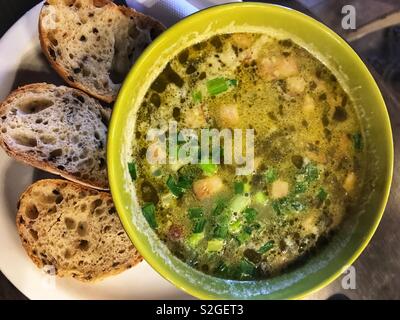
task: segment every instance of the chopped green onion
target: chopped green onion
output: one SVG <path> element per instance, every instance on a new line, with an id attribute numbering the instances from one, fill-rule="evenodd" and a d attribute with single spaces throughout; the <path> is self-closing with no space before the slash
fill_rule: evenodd
<path id="1" fill-rule="evenodd" d="M 202 92 L 200 91 L 196 91 L 192 93 L 192 97 L 194 102 L 197 103 L 202 101 Z"/>
<path id="2" fill-rule="evenodd" d="M 283 213 L 287 210 L 288 204 L 288 200 L 285 196 L 284 198 L 278 199 L 273 201 L 271 205 L 275 212 L 279 215 Z"/>
<path id="3" fill-rule="evenodd" d="M 206 223 L 206 219 L 202 218 L 195 220 L 193 229 L 193 233 L 202 233 L 204 229 Z"/>
<path id="4" fill-rule="evenodd" d="M 278 178 L 278 174 L 275 168 L 268 168 L 268 169 L 265 173 L 265 179 L 268 183 L 272 183 L 273 182 Z"/>
<path id="5" fill-rule="evenodd" d="M 222 238 L 222 239 L 226 238 L 226 237 L 228 233 L 228 226 L 223 224 L 218 224 L 214 230 L 214 237 L 217 238 Z"/>
<path id="6" fill-rule="evenodd" d="M 199 243 L 204 237 L 204 233 L 203 232 L 201 233 L 195 233 L 191 234 L 189 238 L 187 239 L 189 246 L 194 247 L 196 247 Z"/>
<path id="7" fill-rule="evenodd" d="M 208 176 L 214 175 L 218 170 L 218 166 L 217 164 L 207 163 L 200 163 L 199 165 L 205 175 Z"/>
<path id="8" fill-rule="evenodd" d="M 327 199 L 328 193 L 321 187 L 318 192 L 317 195 L 317 197 L 320 202 L 324 202 Z"/>
<path id="9" fill-rule="evenodd" d="M 353 142 L 353 147 L 354 145 L 355 150 L 360 151 L 363 149 L 363 142 L 361 133 L 355 133 L 357 134 L 353 134 L 352 138 Z"/>
<path id="10" fill-rule="evenodd" d="M 223 276 L 228 277 L 230 272 L 230 268 L 223 262 L 221 262 L 217 267 L 215 270 L 216 274 Z"/>
<path id="11" fill-rule="evenodd" d="M 264 245 L 259 248 L 258 252 L 261 254 L 263 254 L 267 252 L 272 249 L 274 245 L 274 241 L 272 240 L 269 241 L 264 244 Z"/>
<path id="12" fill-rule="evenodd" d="M 157 229 L 157 224 L 155 214 L 155 207 L 153 203 L 146 203 L 142 208 L 142 212 L 145 218 L 149 224 L 151 228 L 155 229 L 156 227 Z"/>
<path id="13" fill-rule="evenodd" d="M 220 239 L 212 239 L 214 240 L 209 240 L 207 246 L 207 252 L 217 252 L 221 251 L 224 245 L 224 240 Z"/>
<path id="14" fill-rule="evenodd" d="M 180 168 L 178 172 L 181 177 L 185 177 L 186 180 L 191 181 L 189 180 L 193 181 L 197 179 L 202 173 L 202 170 L 196 165 L 191 164 L 187 164 Z"/>
<path id="15" fill-rule="evenodd" d="M 186 191 L 186 190 L 190 188 L 192 184 L 192 180 L 190 178 L 183 176 L 179 176 L 178 181 L 174 181 L 176 180 L 171 176 L 169 176 L 167 180 L 166 184 L 169 190 L 178 198 L 180 198 Z"/>
<path id="16" fill-rule="evenodd" d="M 227 82 L 229 86 L 237 86 L 238 82 L 238 80 L 234 79 L 228 79 Z"/>
<path id="17" fill-rule="evenodd" d="M 226 205 L 224 200 L 219 200 L 217 203 L 217 204 L 212 213 L 213 213 L 214 216 L 220 215 L 223 211 L 225 209 Z"/>
<path id="18" fill-rule="evenodd" d="M 296 200 L 292 200 L 294 201 L 291 201 L 290 205 L 293 210 L 298 211 L 302 211 L 306 209 L 304 208 L 306 208 L 304 204 Z"/>
<path id="19" fill-rule="evenodd" d="M 256 269 L 254 265 L 246 259 L 244 259 L 239 263 L 240 277 L 243 278 L 241 279 L 250 277 L 254 275 L 256 271 Z"/>
<path id="20" fill-rule="evenodd" d="M 307 190 L 308 184 L 304 181 L 300 181 L 302 182 L 296 182 L 295 186 L 295 190 L 294 191 L 296 194 L 303 193 Z"/>
<path id="21" fill-rule="evenodd" d="M 241 230 L 242 226 L 242 222 L 239 220 L 237 220 L 233 222 L 229 224 L 229 225 L 228 229 L 230 233 L 237 233 Z"/>
<path id="22" fill-rule="evenodd" d="M 188 212 L 189 214 L 190 219 L 195 219 L 202 218 L 203 216 L 203 208 L 199 207 L 197 208 L 189 208 Z"/>
<path id="23" fill-rule="evenodd" d="M 158 177 L 162 175 L 162 173 L 161 169 L 156 169 L 156 170 L 152 172 L 152 175 L 156 177 Z"/>
<path id="24" fill-rule="evenodd" d="M 246 222 L 250 223 L 254 221 L 258 213 L 255 209 L 251 208 L 247 208 L 244 210 L 244 214 L 246 221 Z"/>
<path id="25" fill-rule="evenodd" d="M 319 171 L 317 167 L 311 163 L 308 163 L 304 168 L 304 172 L 306 180 L 309 182 L 317 180 L 319 177 Z"/>
<path id="26" fill-rule="evenodd" d="M 228 85 L 229 85 L 226 79 L 221 77 L 217 78 L 215 78 L 208 81 L 207 82 L 206 84 L 208 92 L 211 96 L 215 96 L 216 95 L 224 92 L 228 90 Z"/>
<path id="27" fill-rule="evenodd" d="M 233 212 L 239 213 L 243 212 L 250 203 L 251 200 L 250 197 L 242 195 L 235 195 L 231 200 L 229 205 L 228 208 L 230 210 Z"/>
<path id="28" fill-rule="evenodd" d="M 249 240 L 251 236 L 253 229 L 249 226 L 245 226 L 241 232 L 236 235 L 235 234 L 235 239 L 240 243 L 238 244 L 243 244 Z"/>
<path id="29" fill-rule="evenodd" d="M 268 199 L 268 198 L 262 191 L 258 191 L 254 196 L 254 201 L 259 204 L 264 205 L 267 203 Z"/>
<path id="30" fill-rule="evenodd" d="M 244 192 L 244 183 L 240 181 L 235 181 L 234 184 L 234 188 L 235 194 L 243 194 Z"/>
<path id="31" fill-rule="evenodd" d="M 248 227 L 252 229 L 250 230 L 258 230 L 262 227 L 261 226 L 258 222 L 255 222 L 253 223 L 249 226 Z"/>
<path id="32" fill-rule="evenodd" d="M 129 163 L 128 164 L 128 170 L 132 180 L 136 180 L 137 179 L 137 175 L 136 166 L 135 162 L 131 162 Z"/>

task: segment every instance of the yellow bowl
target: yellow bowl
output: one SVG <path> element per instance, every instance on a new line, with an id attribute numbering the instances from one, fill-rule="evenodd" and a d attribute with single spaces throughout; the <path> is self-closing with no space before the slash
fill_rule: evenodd
<path id="1" fill-rule="evenodd" d="M 373 78 L 359 57 L 346 42 L 324 25 L 309 17 L 296 11 L 278 6 L 252 3 L 239 3 L 214 7 L 197 13 L 183 20 L 166 31 L 147 48 L 133 67 L 124 83 L 113 111 L 108 138 L 108 171 L 111 190 L 116 207 L 126 231 L 136 247 L 150 265 L 164 277 L 179 288 L 198 298 L 247 299 L 278 299 L 299 298 L 330 283 L 352 264 L 369 242 L 378 225 L 384 211 L 390 188 L 393 169 L 393 145 L 390 123 L 384 101 Z M 363 198 L 358 208 L 358 212 L 351 215 L 343 226 L 330 242 L 302 264 L 279 276 L 267 280 L 247 281 L 231 281 L 209 276 L 195 270 L 173 256 L 146 223 L 137 202 L 136 193 L 128 172 L 127 159 L 131 151 L 131 138 L 134 131 L 135 117 L 143 97 L 149 86 L 169 60 L 187 46 L 205 39 L 216 33 L 235 32 L 274 32 L 278 36 L 290 35 L 293 40 L 306 48 L 315 55 L 331 69 L 356 103 L 356 108 L 366 134 L 366 150 L 368 162 L 368 176 Z"/>

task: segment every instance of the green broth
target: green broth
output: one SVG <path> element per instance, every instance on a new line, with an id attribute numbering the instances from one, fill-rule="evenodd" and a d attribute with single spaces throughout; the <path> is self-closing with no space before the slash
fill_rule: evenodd
<path id="1" fill-rule="evenodd" d="M 363 183 L 365 166 L 363 133 L 352 102 L 332 72 L 306 50 L 288 39 L 279 40 L 264 34 L 237 33 L 217 36 L 188 48 L 172 59 L 148 90 L 137 116 L 136 137 L 132 150 L 132 161 L 135 165 L 134 181 L 145 216 L 160 238 L 176 256 L 200 271 L 219 277 L 244 280 L 269 277 L 275 275 L 307 253 L 341 224 L 346 215 L 356 203 Z M 176 165 L 150 165 L 145 156 L 150 143 L 145 139 L 149 128 L 166 128 L 170 119 L 178 122 L 178 130 L 186 128 L 230 128 L 255 129 L 255 170 L 248 176 L 235 176 L 235 164 L 199 165 L 194 164 Z"/>

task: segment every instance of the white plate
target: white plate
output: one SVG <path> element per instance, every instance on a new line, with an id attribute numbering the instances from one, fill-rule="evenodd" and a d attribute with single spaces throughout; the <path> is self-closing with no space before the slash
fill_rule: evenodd
<path id="1" fill-rule="evenodd" d="M 56 279 L 56 277 L 47 275 L 33 264 L 26 254 L 20 243 L 15 224 L 16 208 L 17 201 L 23 190 L 33 182 L 46 176 L 43 172 L 18 163 L 7 156 L 4 151 L 0 151 L 0 270 L 21 292 L 31 299 L 186 299 L 190 297 L 170 284 L 159 275 L 145 262 L 119 275 L 110 277 L 103 281 L 95 284 L 85 284 L 73 279 Z M 0 41 L 0 101 L 4 99 L 12 89 L 25 84 L 44 81 L 59 84 L 64 83 L 48 65 L 41 53 L 38 37 L 37 25 L 41 3 L 23 16 L 3 37 Z"/>

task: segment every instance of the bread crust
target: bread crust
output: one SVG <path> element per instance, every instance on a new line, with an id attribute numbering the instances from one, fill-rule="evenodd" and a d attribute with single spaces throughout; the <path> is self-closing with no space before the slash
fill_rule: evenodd
<path id="1" fill-rule="evenodd" d="M 38 30 L 39 28 L 39 38 L 42 50 L 53 69 L 60 75 L 67 84 L 83 91 L 90 95 L 107 103 L 111 103 L 116 100 L 117 94 L 111 95 L 104 95 L 92 90 L 79 81 L 72 81 L 68 78 L 72 76 L 63 66 L 50 56 L 48 49 L 51 43 L 43 25 L 43 9 L 46 5 L 47 1 L 42 8 L 39 17 Z M 107 0 L 90 0 L 95 7 L 109 7 L 109 10 L 118 10 L 127 17 L 140 18 L 141 23 L 155 29 L 157 34 L 157 35 L 163 32 L 165 28 L 160 22 L 153 18 L 145 15 L 131 8 L 117 5 L 111 1 Z"/>
<path id="2" fill-rule="evenodd" d="M 24 213 L 31 201 L 34 193 L 39 191 L 43 188 L 58 188 L 62 190 L 68 189 L 68 192 L 78 194 L 83 191 L 88 192 L 91 196 L 95 196 L 105 202 L 111 200 L 111 195 L 108 193 L 88 188 L 76 183 L 59 179 L 47 179 L 38 181 L 27 188 L 20 197 L 18 204 L 18 211 L 16 217 L 16 224 L 22 245 L 30 258 L 38 268 L 42 268 L 49 264 L 55 267 L 56 275 L 60 277 L 66 277 L 71 276 L 76 279 L 85 282 L 95 282 L 109 276 L 118 274 L 140 263 L 143 259 L 135 248 L 130 253 L 130 258 L 126 263 L 113 266 L 101 271 L 96 270 L 89 274 L 85 274 L 84 270 L 68 269 L 64 269 L 60 263 L 47 252 L 46 262 L 40 258 L 37 252 L 35 253 L 33 248 L 34 242 L 27 236 L 29 227 L 34 223 L 28 219 Z M 52 239 L 55 245 L 61 240 L 61 236 L 59 239 Z M 46 213 L 39 210 L 38 214 L 38 218 Z M 127 241 L 130 241 L 126 234 L 120 235 L 127 238 Z M 59 214 L 55 214 L 55 220 Z"/>
<path id="3" fill-rule="evenodd" d="M 12 149 L 4 140 L 0 133 L 0 145 L 8 155 L 18 161 L 53 174 L 62 176 L 63 177 L 74 182 L 79 183 L 85 186 L 103 190 L 109 190 L 108 182 L 106 183 L 99 179 L 92 182 L 91 181 L 76 177 L 70 173 L 64 170 L 61 170 L 49 163 L 44 162 L 31 156 Z M 0 118 L 7 113 L 8 109 L 7 107 L 12 105 L 13 101 L 18 99 L 22 95 L 33 90 L 47 90 L 50 88 L 58 88 L 54 85 L 45 83 L 35 83 L 20 87 L 12 92 L 0 105 Z M 101 112 L 110 117 L 110 111 L 108 111 L 98 104 Z M 84 92 L 74 88 L 69 88 L 70 90 L 74 90 L 77 94 L 84 95 L 89 98 Z"/>

